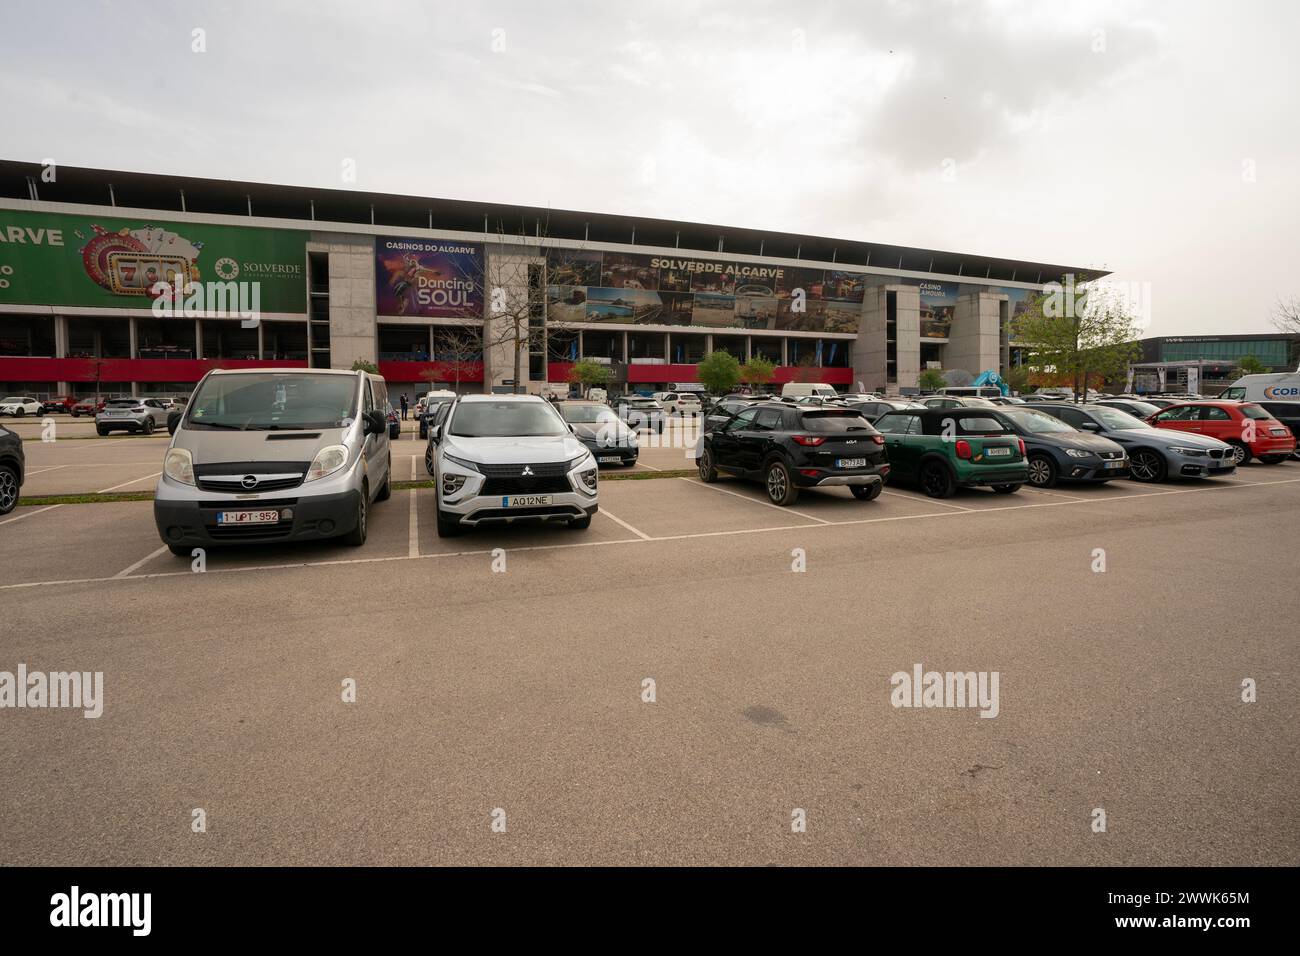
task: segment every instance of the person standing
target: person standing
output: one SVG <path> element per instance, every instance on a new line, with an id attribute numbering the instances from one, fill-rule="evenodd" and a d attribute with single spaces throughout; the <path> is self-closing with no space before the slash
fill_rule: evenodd
<path id="1" fill-rule="evenodd" d="M 408 399 L 406 393 L 402 392 L 400 396 L 400 400 L 401 418 L 403 421 L 407 420 L 408 412 Z"/>

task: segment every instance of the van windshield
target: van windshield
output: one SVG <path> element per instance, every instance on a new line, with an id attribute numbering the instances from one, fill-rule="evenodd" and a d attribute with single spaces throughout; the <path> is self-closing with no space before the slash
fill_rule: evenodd
<path id="1" fill-rule="evenodd" d="M 188 405 L 185 428 L 209 429 L 267 430 L 345 427 L 357 416 L 357 378 L 353 376 L 303 373 L 291 374 L 268 372 L 209 376 Z"/>

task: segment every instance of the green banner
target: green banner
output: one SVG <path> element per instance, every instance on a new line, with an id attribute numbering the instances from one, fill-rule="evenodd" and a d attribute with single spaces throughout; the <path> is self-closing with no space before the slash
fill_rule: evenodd
<path id="1" fill-rule="evenodd" d="M 306 232 L 135 219 L 0 210 L 0 303 L 84 307 L 150 308 L 157 295 L 156 283 L 171 283 L 258 283 L 261 312 L 305 313 L 307 299 Z"/>

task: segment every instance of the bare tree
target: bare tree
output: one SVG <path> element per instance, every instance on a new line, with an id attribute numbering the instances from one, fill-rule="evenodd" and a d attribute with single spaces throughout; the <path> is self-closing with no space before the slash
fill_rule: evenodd
<path id="1" fill-rule="evenodd" d="M 431 382 L 451 380 L 457 393 L 462 379 L 481 368 L 483 360 L 483 338 L 481 329 L 477 326 L 463 325 L 442 325 L 434 327 L 434 353 L 431 357 L 438 367 L 428 369 L 421 377 Z"/>
<path id="2" fill-rule="evenodd" d="M 1272 319 L 1274 325 L 1280 332 L 1300 335 L 1300 295 L 1293 295 L 1286 299 L 1280 299 L 1274 308 Z"/>

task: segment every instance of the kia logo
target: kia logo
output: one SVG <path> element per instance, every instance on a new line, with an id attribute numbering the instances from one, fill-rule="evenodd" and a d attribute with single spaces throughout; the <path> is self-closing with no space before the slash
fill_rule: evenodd
<path id="1" fill-rule="evenodd" d="M 534 474 L 530 466 L 525 466 L 521 472 L 521 476 L 533 476 Z"/>
<path id="2" fill-rule="evenodd" d="M 246 475 L 241 480 L 241 486 L 248 490 L 254 488 L 259 484 L 257 477 L 253 475 Z"/>

